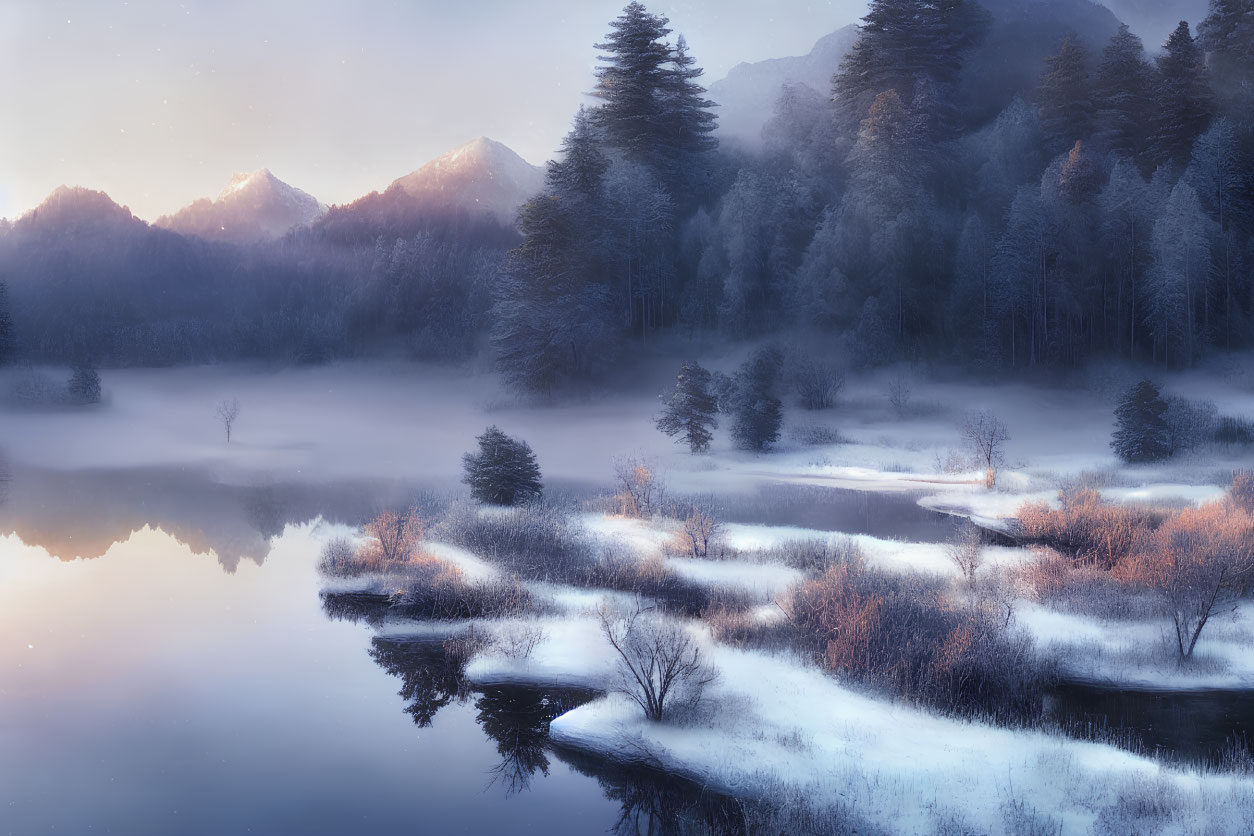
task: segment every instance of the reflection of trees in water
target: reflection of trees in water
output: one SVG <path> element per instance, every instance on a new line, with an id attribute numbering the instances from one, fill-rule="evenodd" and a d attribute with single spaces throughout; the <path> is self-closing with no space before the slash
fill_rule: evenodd
<path id="1" fill-rule="evenodd" d="M 440 507 L 445 500 L 410 483 L 394 481 L 339 481 L 335 482 L 271 481 L 249 485 L 226 484 L 205 468 L 149 468 L 67 471 L 15 466 L 14 481 L 21 484 L 21 492 L 11 492 L 0 518 L 0 527 L 16 531 L 25 543 L 46 548 L 53 556 L 66 560 L 97 557 L 145 526 L 160 529 L 199 554 L 213 551 L 229 573 L 245 558 L 261 563 L 269 552 L 271 537 L 281 534 L 287 525 L 305 523 L 320 516 L 326 521 L 358 525 L 372 517 L 380 507 L 404 506 L 420 500 L 424 509 Z M 0 504 L 3 504 L 4 484 L 0 479 Z"/>
<path id="2" fill-rule="evenodd" d="M 581 752 L 558 749 L 557 754 L 574 769 L 598 780 L 606 797 L 621 804 L 620 815 L 610 832 L 618 836 L 688 836 L 692 834 L 738 836 L 746 833 L 745 810 L 736 799 L 710 791 L 696 783 L 667 773 L 657 768 L 617 765 Z"/>
<path id="3" fill-rule="evenodd" d="M 502 760 L 492 771 L 492 783 L 499 783 L 509 795 L 528 789 L 536 773 L 549 774 L 548 742 L 549 726 L 553 719 L 594 697 L 592 692 L 569 690 L 549 690 L 511 686 L 484 687 L 476 701 L 477 718 L 484 731 L 495 743 Z"/>
<path id="4" fill-rule="evenodd" d="M 389 597 L 380 594 L 365 592 L 334 592 L 322 591 L 320 595 L 323 611 L 330 620 L 366 624 L 377 629 L 382 623 L 390 607 Z"/>
<path id="5" fill-rule="evenodd" d="M 474 696 L 477 722 L 500 754 L 501 761 L 490 770 L 490 785 L 500 785 L 508 796 L 529 789 L 537 774 L 548 776 L 554 754 L 578 772 L 598 780 L 606 797 L 621 804 L 621 813 L 611 832 L 620 836 L 680 836 L 684 834 L 742 834 L 746 832 L 742 807 L 733 799 L 707 791 L 698 785 L 656 769 L 620 766 L 573 750 L 553 748 L 549 738 L 549 725 L 556 717 L 596 697 L 596 692 L 578 689 L 553 689 L 512 685 L 469 688 L 457 653 L 451 653 L 445 642 L 429 639 L 398 639 L 373 637 L 369 654 L 379 666 L 403 682 L 399 694 L 406 702 L 405 710 L 422 729 L 430 726 L 441 709 L 453 703 L 462 703 Z M 323 606 L 332 617 L 367 619 L 372 598 L 387 601 L 380 596 L 323 593 Z"/>
<path id="6" fill-rule="evenodd" d="M 462 701 L 468 694 L 462 668 L 451 658 L 442 643 L 426 641 L 398 641 L 374 637 L 369 652 L 372 659 L 388 673 L 401 679 L 402 687 L 398 693 L 408 704 L 405 710 L 420 728 L 429 727 L 438 711 L 455 700 Z"/>

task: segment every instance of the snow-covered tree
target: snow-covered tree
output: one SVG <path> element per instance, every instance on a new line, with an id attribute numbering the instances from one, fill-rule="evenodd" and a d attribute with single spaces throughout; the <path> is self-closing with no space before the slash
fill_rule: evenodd
<path id="1" fill-rule="evenodd" d="M 482 435 L 477 437 L 478 452 L 463 454 L 464 475 L 463 480 L 470 488 L 473 497 L 480 502 L 497 505 L 511 506 L 537 499 L 543 494 L 540 469 L 533 451 L 526 442 L 509 437 L 496 426 L 491 426 Z"/>
<path id="2" fill-rule="evenodd" d="M 1111 447 L 1120 458 L 1129 463 L 1141 463 L 1157 461 L 1166 458 L 1170 453 L 1169 433 L 1165 418 L 1167 404 L 1161 396 L 1159 388 L 1153 381 L 1146 379 L 1137 383 L 1124 394 L 1115 411 L 1117 426 L 1112 438 Z"/>
<path id="3" fill-rule="evenodd" d="M 660 431 L 682 443 L 687 444 L 692 454 L 706 452 L 713 437 L 712 429 L 717 428 L 717 401 L 711 390 L 711 374 L 697 362 L 685 362 L 678 372 L 674 391 L 667 397 L 663 397 L 663 412 L 655 421 Z"/>

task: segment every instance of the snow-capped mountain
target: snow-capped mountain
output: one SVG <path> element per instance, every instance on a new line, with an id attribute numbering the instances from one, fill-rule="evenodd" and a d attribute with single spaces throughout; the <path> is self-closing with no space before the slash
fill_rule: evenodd
<path id="1" fill-rule="evenodd" d="M 760 145 L 762 129 L 773 114 L 775 104 L 785 84 L 803 83 L 824 94 L 830 90 L 831 78 L 858 37 L 857 26 L 849 25 L 821 38 L 807 55 L 770 59 L 752 63 L 742 63 L 732 68 L 724 79 L 712 83 L 709 88 L 709 98 L 718 103 L 720 137 L 753 146 Z"/>
<path id="2" fill-rule="evenodd" d="M 544 170 L 527 162 L 504 144 L 481 137 L 429 162 L 417 170 L 396 180 L 389 189 L 399 188 L 428 207 L 490 213 L 507 225 L 513 225 L 520 206 L 543 189 Z"/>
<path id="3" fill-rule="evenodd" d="M 200 199 L 176 213 L 158 219 L 154 224 L 184 234 L 237 243 L 249 243 L 279 238 L 293 228 L 311 223 L 325 213 L 326 207 L 311 195 L 280 180 L 266 168 L 252 173 L 236 173 L 215 200 Z"/>

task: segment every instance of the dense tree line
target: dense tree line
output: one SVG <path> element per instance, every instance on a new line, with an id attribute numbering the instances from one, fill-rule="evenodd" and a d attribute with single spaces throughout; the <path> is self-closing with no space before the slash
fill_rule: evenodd
<path id="1" fill-rule="evenodd" d="M 605 104 L 579 113 L 542 197 L 526 208 L 524 246 L 513 254 L 495 334 L 503 369 L 517 386 L 546 390 L 566 379 L 600 375 L 632 346 L 665 329 L 713 331 L 742 338 L 799 328 L 830 335 L 831 345 L 861 363 L 936 355 L 1004 370 L 1078 364 L 1095 355 L 1115 355 L 1171 366 L 1189 366 L 1211 349 L 1248 346 L 1254 305 L 1254 214 L 1251 8 L 1248 0 L 1216 0 L 1197 32 L 1181 22 L 1153 59 L 1125 26 L 1095 49 L 1092 32 L 1065 34 L 1018 90 L 993 82 L 991 55 L 1003 55 L 1016 36 L 975 0 L 874 0 L 853 50 L 834 74 L 830 98 L 800 86 L 784 89 L 758 157 L 715 151 L 706 131 L 714 119 L 681 40 L 670 46 L 666 21 L 633 2 L 612 25 L 595 94 Z"/>

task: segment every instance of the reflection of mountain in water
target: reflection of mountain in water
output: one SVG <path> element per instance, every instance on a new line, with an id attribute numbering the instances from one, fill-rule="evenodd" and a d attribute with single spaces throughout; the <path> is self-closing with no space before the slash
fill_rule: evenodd
<path id="1" fill-rule="evenodd" d="M 447 643 L 427 638 L 406 639 L 373 637 L 370 655 L 385 671 L 401 680 L 399 695 L 406 701 L 405 710 L 419 727 L 430 727 L 445 706 L 472 700 L 480 728 L 495 745 L 502 760 L 491 771 L 490 783 L 502 788 L 508 795 L 527 791 L 538 777 L 548 777 L 553 755 L 578 772 L 597 779 L 606 797 L 621 803 L 620 817 L 612 832 L 619 834 L 740 834 L 745 832 L 739 802 L 657 769 L 616 764 L 582 753 L 551 745 L 548 725 L 559 715 L 598 696 L 596 692 L 580 689 L 548 688 L 516 685 L 475 687 L 466 682 L 463 671 Z M 329 608 L 324 595 L 324 607 L 333 618 L 370 618 L 370 612 L 353 612 L 349 598 L 337 597 Z"/>
<path id="2" fill-rule="evenodd" d="M 215 481 L 208 471 L 193 469 L 159 469 L 80 471 L 17 469 L 7 484 L 8 501 L 0 502 L 0 532 L 16 532 L 25 543 L 40 546 L 62 560 L 97 557 L 145 526 L 159 528 L 198 553 L 214 552 L 225 569 L 231 572 L 245 558 L 261 563 L 269 550 L 269 539 L 281 533 L 286 525 L 303 523 L 320 516 L 329 521 L 360 525 L 383 507 L 413 501 L 414 487 L 395 483 L 343 483 L 321 484 L 287 482 L 235 485 Z M 4 493 L 3 469 L 0 465 L 0 496 Z"/>

